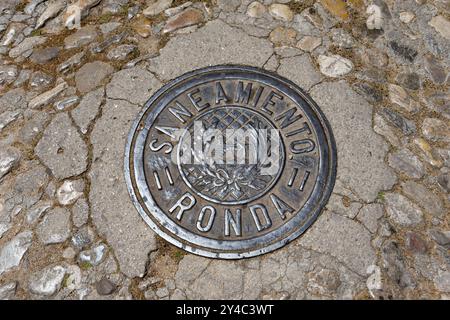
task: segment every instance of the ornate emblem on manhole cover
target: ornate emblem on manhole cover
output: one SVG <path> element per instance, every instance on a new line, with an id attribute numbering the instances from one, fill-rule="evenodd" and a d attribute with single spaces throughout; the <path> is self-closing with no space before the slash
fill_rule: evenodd
<path id="1" fill-rule="evenodd" d="M 190 72 L 170 82 L 152 96 L 135 122 L 128 138 L 125 156 L 125 175 L 131 197 L 140 214 L 147 224 L 162 237 L 177 246 L 191 252 L 208 257 L 233 259 L 254 256 L 277 249 L 302 234 L 315 220 L 328 200 L 334 184 L 336 165 L 336 153 L 333 137 L 326 119 L 312 99 L 293 83 L 277 75 L 257 68 L 238 66 L 215 66 Z"/>

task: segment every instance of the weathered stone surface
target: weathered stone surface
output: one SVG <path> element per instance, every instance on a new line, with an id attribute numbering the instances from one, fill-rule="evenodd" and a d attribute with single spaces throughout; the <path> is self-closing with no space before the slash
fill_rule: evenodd
<path id="1" fill-rule="evenodd" d="M 143 10 L 143 14 L 147 16 L 152 16 L 157 15 L 162 12 L 166 9 L 170 7 L 172 4 L 173 0 L 153 0 L 149 2 L 147 2 L 148 6 L 148 7 Z"/>
<path id="2" fill-rule="evenodd" d="M 404 227 L 414 226 L 420 224 L 423 219 L 423 215 L 421 209 L 416 205 L 410 201 L 405 197 L 399 194 L 395 193 L 387 193 L 384 197 L 386 204 L 386 209 L 389 217 L 398 225 Z"/>
<path id="3" fill-rule="evenodd" d="M 405 174 L 409 177 L 417 179 L 422 177 L 425 173 L 425 169 L 422 163 L 419 158 L 415 155 L 408 149 L 405 148 L 390 154 L 389 153 L 388 161 L 389 165 L 396 170 Z"/>
<path id="4" fill-rule="evenodd" d="M 375 114 L 374 119 L 374 128 L 373 128 L 375 132 L 385 137 L 389 143 L 390 142 L 393 146 L 400 146 L 401 144 L 400 140 L 397 133 L 396 133 L 392 127 L 388 125 L 387 121 L 380 115 L 379 114 Z"/>
<path id="5" fill-rule="evenodd" d="M 76 227 L 80 227 L 84 225 L 88 220 L 89 216 L 89 207 L 87 202 L 85 198 L 79 198 L 75 203 L 73 207 L 72 208 L 72 219 L 73 223 Z"/>
<path id="6" fill-rule="evenodd" d="M 294 14 L 292 10 L 288 6 L 284 4 L 280 4 L 276 3 L 269 6 L 269 13 L 276 19 L 282 20 L 285 21 L 292 21 Z"/>
<path id="7" fill-rule="evenodd" d="M 383 273 L 387 279 L 391 280 L 393 284 L 402 288 L 415 288 L 415 283 L 405 263 L 406 259 L 398 243 L 394 241 L 386 241 L 386 242 L 381 249 L 381 257 L 382 261 Z"/>
<path id="8" fill-rule="evenodd" d="M 45 131 L 41 139 L 35 148 L 35 153 L 52 172 L 55 177 L 62 179 L 80 174 L 86 170 L 87 164 L 87 148 L 76 129 L 72 124 L 70 119 L 66 113 L 61 113 L 56 115 Z"/>
<path id="9" fill-rule="evenodd" d="M 72 245 L 73 244 L 76 249 L 81 250 L 88 248 L 92 243 L 93 239 L 95 236 L 94 232 L 91 228 L 87 227 L 84 227 L 80 229 L 72 236 L 71 241 Z"/>
<path id="10" fill-rule="evenodd" d="M 57 189 L 56 195 L 59 203 L 64 206 L 73 204 L 75 201 L 83 195 L 84 187 L 84 181 L 81 179 L 77 180 L 65 180 L 61 186 Z"/>
<path id="11" fill-rule="evenodd" d="M 208 23 L 197 31 L 190 34 L 177 36 L 171 39 L 161 51 L 160 56 L 150 61 L 149 69 L 157 74 L 161 79 L 166 80 L 172 79 L 190 70 L 211 65 L 230 63 L 258 66 L 262 66 L 269 58 L 273 52 L 272 46 L 268 40 L 255 38 L 247 35 L 238 29 L 233 28 L 218 20 L 215 20 Z M 203 54 L 208 51 L 207 55 Z"/>
<path id="12" fill-rule="evenodd" d="M 97 120 L 91 135 L 91 142 L 93 146 L 93 164 L 89 176 L 91 180 L 90 194 L 91 212 L 93 221 L 98 230 L 106 239 L 113 249 L 120 265 L 121 271 L 129 277 L 139 276 L 143 274 L 147 261 L 149 252 L 156 249 L 156 241 L 155 236 L 140 217 L 130 200 L 123 175 L 123 162 L 116 159 L 123 159 L 124 145 L 130 126 L 140 109 L 140 108 L 123 101 L 109 99 L 103 109 L 102 117 Z"/>
<path id="13" fill-rule="evenodd" d="M 321 4 L 333 15 L 338 18 L 345 21 L 349 19 L 349 14 L 346 5 L 346 1 L 340 0 L 320 0 Z"/>
<path id="14" fill-rule="evenodd" d="M 411 98 L 409 94 L 406 91 L 406 90 L 401 87 L 397 85 L 391 84 L 390 83 L 388 88 L 389 92 L 389 98 L 391 102 L 397 105 L 403 109 L 408 112 L 414 113 L 418 111 L 419 109 L 419 104 Z"/>
<path id="15" fill-rule="evenodd" d="M 78 22 L 79 23 L 81 19 L 85 18 L 88 14 L 90 9 L 99 3 L 102 0 L 81 0 L 72 3 L 70 10 L 66 10 L 62 18 L 65 26 L 70 29 L 74 28 Z"/>
<path id="16" fill-rule="evenodd" d="M 448 193 L 450 193 L 450 174 L 448 173 L 442 173 L 444 174 L 440 174 L 437 179 L 437 182 L 440 187 Z"/>
<path id="17" fill-rule="evenodd" d="M 418 73 L 412 72 L 401 72 L 403 73 L 399 73 L 396 77 L 396 82 L 398 83 L 402 86 L 408 89 L 413 90 L 418 90 L 421 86 L 421 78 Z"/>
<path id="18" fill-rule="evenodd" d="M 100 264 L 104 259 L 106 251 L 106 246 L 101 243 L 96 246 L 90 250 L 87 250 L 80 252 L 79 256 L 79 260 L 81 263 L 86 262 L 93 266 L 96 266 Z"/>
<path id="19" fill-rule="evenodd" d="M 443 142 L 450 142 L 450 128 L 449 124 L 439 119 L 433 118 L 427 118 L 423 121 L 422 128 L 422 132 L 424 136 L 428 139 L 432 141 Z"/>
<path id="20" fill-rule="evenodd" d="M 13 65 L 2 65 L 4 66 L 0 66 L 0 85 L 8 85 L 12 83 L 16 79 L 18 75 L 18 71 L 17 66 Z"/>
<path id="21" fill-rule="evenodd" d="M 12 58 L 16 58 L 20 56 L 22 56 L 27 57 L 31 55 L 34 47 L 42 44 L 46 42 L 47 38 L 42 36 L 36 36 L 34 37 L 28 37 L 23 40 L 20 44 L 9 51 L 9 56 Z"/>
<path id="22" fill-rule="evenodd" d="M 29 103 L 29 107 L 33 109 L 41 107 L 46 104 L 49 103 L 53 102 L 56 97 L 64 90 L 67 88 L 67 82 L 63 81 L 57 85 L 53 88 L 33 98 Z"/>
<path id="23" fill-rule="evenodd" d="M 27 107 L 27 103 L 25 94 L 25 90 L 21 88 L 17 88 L 9 91 L 4 94 L 0 97 L 0 114 L 6 111 L 16 111 L 25 109 Z"/>
<path id="24" fill-rule="evenodd" d="M 332 29 L 331 33 L 331 37 L 333 41 L 333 43 L 339 47 L 346 49 L 351 49 L 354 45 L 355 41 L 351 35 L 348 32 L 341 28 L 336 28 L 338 29 Z"/>
<path id="25" fill-rule="evenodd" d="M 64 98 L 54 103 L 54 108 L 57 110 L 62 111 L 70 108 L 79 103 L 79 97 L 77 96 L 70 96 L 65 98 Z"/>
<path id="26" fill-rule="evenodd" d="M 155 77 L 155 76 L 145 69 L 138 67 L 131 68 L 120 71 L 114 74 L 110 82 L 106 87 L 106 94 L 109 98 L 126 100 L 134 104 L 142 105 L 150 98 L 151 94 L 157 90 L 162 84 Z"/>
<path id="27" fill-rule="evenodd" d="M 104 88 L 102 87 L 85 94 L 77 107 L 71 111 L 72 117 L 82 133 L 86 134 L 92 121 L 97 115 L 99 112 L 101 103 L 102 103 L 104 95 Z"/>
<path id="28" fill-rule="evenodd" d="M 31 231 L 25 231 L 15 236 L 12 240 L 3 245 L 0 251 L 0 275 L 6 272 L 19 265 L 24 255 L 27 251 L 31 244 L 33 235 Z"/>
<path id="29" fill-rule="evenodd" d="M 415 17 L 414 13 L 413 13 L 409 11 L 403 11 L 405 12 L 400 12 L 399 17 L 400 21 L 401 21 L 407 24 L 411 22 Z"/>
<path id="30" fill-rule="evenodd" d="M 117 286 L 112 282 L 108 279 L 104 277 L 99 281 L 96 284 L 96 289 L 98 294 L 101 295 L 109 295 L 113 293 L 116 290 Z"/>
<path id="31" fill-rule="evenodd" d="M 23 127 L 19 130 L 18 140 L 23 143 L 28 144 L 32 144 L 35 140 L 44 130 L 45 126 L 48 121 L 50 117 L 47 112 L 36 111 L 36 112 L 31 113 L 27 119 L 27 121 Z"/>
<path id="32" fill-rule="evenodd" d="M 44 64 L 54 59 L 59 55 L 60 51 L 61 50 L 57 47 L 46 47 L 48 48 L 43 48 L 38 50 L 34 50 L 30 58 L 31 61 L 38 64 Z"/>
<path id="33" fill-rule="evenodd" d="M 50 201 L 39 201 L 38 203 L 31 207 L 28 211 L 26 215 L 26 222 L 29 224 L 33 224 L 38 221 L 38 220 L 43 214 L 47 212 L 49 208 L 51 208 L 53 203 Z"/>
<path id="34" fill-rule="evenodd" d="M 359 220 L 371 233 L 375 233 L 377 231 L 378 227 L 378 221 L 383 215 L 384 214 L 382 204 L 373 203 L 369 204 L 362 207 L 357 216 L 357 220 Z"/>
<path id="35" fill-rule="evenodd" d="M 436 216 L 440 216 L 445 213 L 442 200 L 423 185 L 412 181 L 407 181 L 402 183 L 402 189 L 403 193 L 422 207 L 428 212 Z"/>
<path id="36" fill-rule="evenodd" d="M 32 89 L 40 92 L 44 89 L 48 87 L 54 80 L 54 77 L 48 74 L 41 71 L 37 71 L 37 72 L 32 73 L 29 80 L 29 85 Z"/>
<path id="37" fill-rule="evenodd" d="M 446 72 L 444 67 L 440 64 L 434 56 L 430 55 L 426 55 L 424 59 L 424 65 L 425 69 L 431 77 L 432 81 L 438 84 L 442 84 L 446 81 L 447 77 L 447 72 Z"/>
<path id="38" fill-rule="evenodd" d="M 182 12 L 168 19 L 163 29 L 163 33 L 167 33 L 175 31 L 179 29 L 191 26 L 199 23 L 203 21 L 203 13 L 197 9 L 189 8 Z"/>
<path id="39" fill-rule="evenodd" d="M 44 25 L 48 20 L 54 17 L 60 12 L 62 11 L 66 4 L 66 0 L 55 0 L 51 2 L 48 2 L 48 4 L 44 12 L 41 14 L 36 23 L 35 29 L 37 29 Z"/>
<path id="40" fill-rule="evenodd" d="M 49 177 L 45 168 L 36 161 L 33 161 L 22 164 L 25 166 L 24 171 L 17 175 L 15 179 L 15 183 L 12 191 L 14 196 L 24 207 L 28 208 L 35 204 L 41 197 L 43 192 L 43 188 L 47 185 Z"/>
<path id="41" fill-rule="evenodd" d="M 20 111 L 7 111 L 0 114 L 0 132 L 10 124 L 17 120 L 18 119 L 20 115 Z"/>
<path id="42" fill-rule="evenodd" d="M 64 267 L 58 265 L 56 266 L 47 268 L 33 275 L 30 280 L 29 287 L 30 291 L 35 294 L 40 295 L 46 296 L 50 296 L 57 292 L 61 287 L 66 271 Z"/>
<path id="43" fill-rule="evenodd" d="M 322 76 L 320 74 L 315 68 L 312 62 L 310 57 L 306 54 L 289 58 L 281 59 L 280 64 L 277 70 L 279 74 L 294 82 L 302 88 L 307 91 L 314 85 L 318 83 L 322 80 Z"/>
<path id="44" fill-rule="evenodd" d="M 133 45 L 124 44 L 112 49 L 108 51 L 107 56 L 108 59 L 117 61 L 126 60 L 132 53 L 136 51 L 137 47 Z"/>
<path id="45" fill-rule="evenodd" d="M 366 21 L 366 25 L 369 30 L 377 29 L 381 29 L 383 24 L 383 18 L 381 9 L 378 5 L 374 4 L 368 6 L 366 12 L 369 15 Z"/>
<path id="46" fill-rule="evenodd" d="M 88 25 L 78 30 L 77 31 L 64 39 L 64 47 L 65 49 L 69 49 L 78 48 L 90 43 L 96 39 L 98 35 L 96 28 L 93 26 Z"/>
<path id="47" fill-rule="evenodd" d="M 89 92 L 94 89 L 102 83 L 102 81 L 114 71 L 113 67 L 107 63 L 99 61 L 88 63 L 79 69 L 75 75 L 75 79 L 77 88 L 83 93 Z"/>
<path id="48" fill-rule="evenodd" d="M 413 121 L 401 115 L 401 114 L 387 108 L 383 108 L 380 113 L 390 124 L 396 127 L 401 130 L 403 134 L 408 135 L 412 134 L 416 132 L 416 127 Z"/>
<path id="49" fill-rule="evenodd" d="M 363 227 L 354 221 L 333 213 L 326 211 L 319 218 L 311 228 L 299 241 L 300 244 L 317 251 L 329 254 L 345 264 L 348 268 L 361 275 L 365 274 L 368 266 L 373 264 L 376 258 L 375 253 L 370 244 L 370 233 Z"/>
<path id="50" fill-rule="evenodd" d="M 443 231 L 436 229 L 431 229 L 429 233 L 431 237 L 438 245 L 442 246 L 447 249 L 450 249 L 450 231 Z"/>
<path id="51" fill-rule="evenodd" d="M 320 71 L 325 75 L 329 77 L 339 77 L 348 74 L 353 68 L 353 63 L 349 60 L 338 55 L 332 55 L 328 56 L 324 55 L 320 55 L 318 58 L 318 62 L 320 67 Z"/>
<path id="52" fill-rule="evenodd" d="M 71 70 L 70 69 L 80 65 L 82 60 L 85 55 L 85 53 L 84 51 L 74 54 L 74 55 L 59 65 L 57 71 L 62 73 L 66 73 Z"/>
<path id="53" fill-rule="evenodd" d="M 269 38 L 272 43 L 276 46 L 294 46 L 296 42 L 296 32 L 295 30 L 291 28 L 277 27 L 270 33 Z"/>
<path id="54" fill-rule="evenodd" d="M 7 283 L 4 285 L 0 286 L 0 300 L 6 300 L 11 299 L 14 295 L 16 291 L 17 283 L 15 282 L 9 282 L 11 283 Z"/>
<path id="55" fill-rule="evenodd" d="M 19 162 L 21 157 L 21 153 L 16 148 L 10 147 L 2 147 L 0 151 L 0 180 L 1 182 L 2 178 L 17 166 Z"/>
<path id="56" fill-rule="evenodd" d="M 434 17 L 430 20 L 429 25 L 433 27 L 440 35 L 446 39 L 450 40 L 450 21 L 449 21 L 444 17 L 440 15 Z"/>
<path id="57" fill-rule="evenodd" d="M 262 17 L 267 10 L 265 6 L 259 2 L 258 1 L 254 1 L 248 5 L 246 13 L 247 13 L 247 15 L 254 18 L 258 18 Z"/>
<path id="58" fill-rule="evenodd" d="M 386 142 L 372 130 L 372 107 L 360 96 L 353 91 L 348 84 L 341 82 L 334 83 L 322 83 L 315 86 L 310 93 L 314 100 L 318 103 L 330 122 L 337 145 L 339 163 L 337 176 L 343 183 L 353 190 L 365 201 L 373 201 L 380 190 L 390 189 L 397 180 L 394 174 L 383 161 L 388 149 Z"/>
<path id="59" fill-rule="evenodd" d="M 40 241 L 44 244 L 54 244 L 63 242 L 69 238 L 70 234 L 70 214 L 68 210 L 64 208 L 56 208 L 49 211 L 44 217 L 43 221 L 38 225 L 37 230 L 37 234 Z"/>
<path id="60" fill-rule="evenodd" d="M 307 285 L 307 290 L 311 293 L 315 295 L 319 295 L 332 296 L 339 286 L 340 286 L 341 282 L 339 277 L 339 273 L 334 270 L 320 268 L 320 269 L 314 271 L 311 275 Z"/>
<path id="61" fill-rule="evenodd" d="M 442 166 L 445 159 L 445 153 L 442 154 L 437 150 L 430 145 L 425 139 L 421 138 L 417 138 L 413 140 L 414 144 L 418 147 L 421 152 L 419 154 L 423 160 L 436 167 L 440 167 Z"/>
<path id="62" fill-rule="evenodd" d="M 304 37 L 300 39 L 296 45 L 299 49 L 309 52 L 311 52 L 315 49 L 322 43 L 322 39 L 318 37 L 308 36 L 304 36 Z"/>
<path id="63" fill-rule="evenodd" d="M 419 234 L 412 232 L 408 232 L 406 235 L 405 244 L 407 249 L 411 252 L 415 254 L 422 254 L 426 253 L 427 249 L 427 245 L 425 241 L 421 238 Z"/>

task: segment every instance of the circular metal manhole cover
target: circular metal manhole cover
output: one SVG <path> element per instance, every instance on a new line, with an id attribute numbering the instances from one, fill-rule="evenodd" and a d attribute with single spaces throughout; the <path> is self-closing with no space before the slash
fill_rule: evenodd
<path id="1" fill-rule="evenodd" d="M 279 248 L 300 235 L 314 222 L 326 203 L 334 185 L 336 169 L 336 152 L 331 130 L 324 116 L 312 99 L 293 83 L 279 76 L 257 68 L 238 66 L 214 66 L 190 72 L 170 82 L 152 96 L 135 122 L 128 138 L 125 155 L 125 175 L 130 195 L 141 216 L 152 229 L 169 242 L 190 252 L 208 257 L 234 259 L 259 255 Z"/>

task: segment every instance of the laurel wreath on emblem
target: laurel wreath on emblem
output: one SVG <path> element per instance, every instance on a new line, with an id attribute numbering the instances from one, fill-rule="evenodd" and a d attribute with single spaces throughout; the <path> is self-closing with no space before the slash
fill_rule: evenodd
<path id="1" fill-rule="evenodd" d="M 202 151 L 196 151 L 192 150 L 192 154 L 195 160 L 195 165 L 191 167 L 189 174 L 190 180 L 194 186 L 202 188 L 202 192 L 211 194 L 221 199 L 225 199 L 230 194 L 236 199 L 240 199 L 243 195 L 247 193 L 246 190 L 261 190 L 265 188 L 272 177 L 261 176 L 260 171 L 264 165 L 259 161 L 255 164 L 235 164 L 231 165 L 223 164 L 217 164 L 211 154 L 211 149 L 215 135 L 208 136 L 206 132 L 203 137 L 202 144 Z M 250 143 L 259 143 L 262 148 L 262 144 L 267 144 L 267 141 L 258 140 L 258 136 L 257 132 L 253 126 L 249 126 L 250 132 Z M 245 145 L 239 143 L 231 147 L 239 149 L 245 150 Z"/>

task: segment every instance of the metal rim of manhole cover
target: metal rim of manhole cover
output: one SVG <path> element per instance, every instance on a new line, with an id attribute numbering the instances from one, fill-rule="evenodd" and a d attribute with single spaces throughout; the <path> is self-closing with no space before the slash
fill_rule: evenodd
<path id="1" fill-rule="evenodd" d="M 157 91 L 148 101 L 132 126 L 125 150 L 125 176 L 129 193 L 142 218 L 158 235 L 178 247 L 198 255 L 215 258 L 236 259 L 259 255 L 278 249 L 299 236 L 315 221 L 329 199 L 336 178 L 336 148 L 330 126 L 316 103 L 294 83 L 276 74 L 254 67 L 231 65 L 221 65 L 195 70 L 176 78 Z"/>

